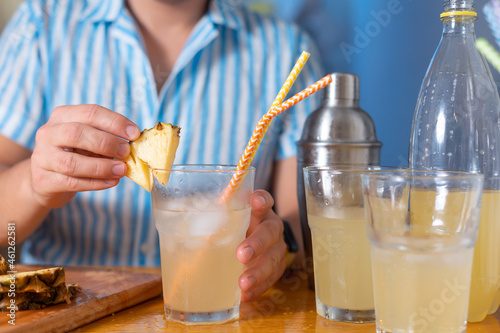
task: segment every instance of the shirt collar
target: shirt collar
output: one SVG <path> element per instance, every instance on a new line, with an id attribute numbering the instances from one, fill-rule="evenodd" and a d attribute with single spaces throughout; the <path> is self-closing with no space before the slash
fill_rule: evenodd
<path id="1" fill-rule="evenodd" d="M 124 8 L 124 0 L 108 0 L 104 1 L 96 0 L 87 0 L 86 5 L 82 13 L 81 17 L 81 21 L 100 22 L 112 22 L 116 20 L 121 12 Z"/>
<path id="2" fill-rule="evenodd" d="M 207 15 L 213 24 L 225 26 L 237 30 L 241 28 L 244 18 L 241 11 L 237 10 L 240 6 L 237 1 L 231 0 L 210 0 L 209 9 Z M 100 22 L 113 22 L 118 19 L 119 16 L 125 8 L 124 0 L 109 0 L 105 1 L 97 0 L 87 0 L 87 4 L 86 7 L 82 13 L 81 20 L 83 21 Z"/>
<path id="3" fill-rule="evenodd" d="M 238 30 L 242 27 L 244 18 L 241 11 L 237 9 L 242 6 L 237 4 L 241 1 L 227 0 L 213 0 L 210 2 L 208 14 L 209 18 L 214 24 L 219 25 L 225 26 L 232 29 Z"/>

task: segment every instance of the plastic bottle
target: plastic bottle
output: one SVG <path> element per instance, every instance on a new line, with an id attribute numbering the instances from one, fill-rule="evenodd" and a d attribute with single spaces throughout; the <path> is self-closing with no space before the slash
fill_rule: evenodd
<path id="1" fill-rule="evenodd" d="M 488 313 L 494 313 L 498 308 L 500 300 L 500 98 L 488 65 L 475 46 L 474 22 L 477 18 L 473 0 L 446 0 L 444 4 L 445 10 L 441 17 L 444 24 L 443 36 L 424 79 L 418 100 L 413 121 L 409 155 L 409 167 L 420 169 L 480 172 L 485 175 L 485 185 L 483 193 L 479 237 L 474 251 L 473 268 L 469 306 L 468 322 L 482 321 Z"/>

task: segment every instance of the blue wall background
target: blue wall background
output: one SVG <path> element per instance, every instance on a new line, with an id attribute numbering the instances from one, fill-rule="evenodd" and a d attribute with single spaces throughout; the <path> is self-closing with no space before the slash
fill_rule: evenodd
<path id="1" fill-rule="evenodd" d="M 383 142 L 381 163 L 385 165 L 407 165 L 409 140 L 413 114 L 421 84 L 431 59 L 441 38 L 442 26 L 439 16 L 443 9 L 442 5 L 443 1 L 434 0 L 245 0 L 249 5 L 259 11 L 271 13 L 283 19 L 296 22 L 309 32 L 318 44 L 325 68 L 329 72 L 351 72 L 359 75 L 361 84 L 361 106 L 373 117 L 379 140 Z M 494 43 L 492 34 L 484 18 L 482 9 L 488 0 L 476 0 L 476 9 L 480 17 L 476 22 L 476 33 L 478 37 L 485 37 Z M 500 86 L 500 74 L 492 69 L 496 83 Z"/>

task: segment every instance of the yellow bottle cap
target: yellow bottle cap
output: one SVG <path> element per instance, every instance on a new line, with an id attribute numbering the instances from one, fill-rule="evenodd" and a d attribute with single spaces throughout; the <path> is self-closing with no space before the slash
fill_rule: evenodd
<path id="1" fill-rule="evenodd" d="M 446 17 L 457 16 L 472 16 L 476 18 L 477 18 L 477 12 L 473 11 L 451 11 L 449 12 L 443 12 L 440 16 L 441 19 Z"/>

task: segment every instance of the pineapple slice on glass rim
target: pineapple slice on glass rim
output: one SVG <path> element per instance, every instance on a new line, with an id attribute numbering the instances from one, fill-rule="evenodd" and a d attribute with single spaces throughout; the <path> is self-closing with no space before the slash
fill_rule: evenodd
<path id="1" fill-rule="evenodd" d="M 151 176 L 150 168 L 157 169 L 170 169 L 173 164 L 180 137 L 180 128 L 171 124 L 159 122 L 152 128 L 143 130 L 139 138 L 130 142 L 130 154 L 125 160 L 128 169 L 125 175 L 149 192 L 151 192 L 153 180 Z M 162 173 L 155 177 L 158 181 L 164 185 L 168 182 L 167 174 Z"/>

